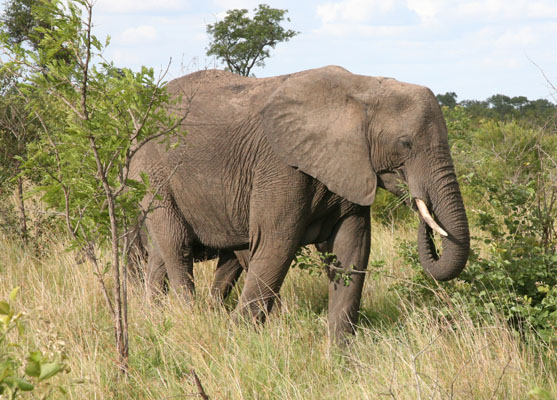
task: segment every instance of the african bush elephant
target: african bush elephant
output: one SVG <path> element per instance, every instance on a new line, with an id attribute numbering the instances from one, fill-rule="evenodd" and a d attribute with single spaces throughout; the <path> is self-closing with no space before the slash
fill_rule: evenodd
<path id="1" fill-rule="evenodd" d="M 217 70 L 200 71 L 171 81 L 166 87 L 173 96 L 182 96 L 182 102 L 173 111 L 188 114 L 183 126 L 188 132 L 184 142 L 174 138 L 170 144 L 149 143 L 135 158 L 133 167 L 148 174 L 152 185 L 160 187 L 156 208 L 147 220 L 147 228 L 167 269 L 171 287 L 190 293 L 194 291 L 192 249 L 196 242 L 217 249 L 249 251 L 249 265 L 237 312 L 262 321 L 271 308 L 297 249 L 304 244 L 318 244 L 320 248 L 336 255 L 338 267 L 353 271 L 350 284 L 345 286 L 334 273 L 329 274 L 329 331 L 334 338 L 353 331 L 358 313 L 370 248 L 370 208 L 378 185 L 400 195 L 397 177 L 401 177 L 421 215 L 418 233 L 418 246 L 421 264 L 430 275 L 439 280 L 448 280 L 457 276 L 465 266 L 469 251 L 469 233 L 466 215 L 449 150 L 446 125 L 436 98 L 429 89 L 389 79 L 355 75 L 339 67 L 331 66 L 288 75 L 261 79 L 244 77 Z M 432 229 L 442 235 L 443 252 L 439 256 L 432 239 Z"/>

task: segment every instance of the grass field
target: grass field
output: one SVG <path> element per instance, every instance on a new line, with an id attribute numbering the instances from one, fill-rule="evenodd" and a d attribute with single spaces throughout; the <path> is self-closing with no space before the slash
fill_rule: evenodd
<path id="1" fill-rule="evenodd" d="M 95 275 L 86 263 L 76 265 L 75 254 L 64 250 L 63 243 L 52 244 L 47 254 L 38 259 L 15 243 L 0 239 L 0 298 L 5 299 L 13 287 L 22 287 L 14 307 L 26 313 L 27 327 L 22 352 L 37 349 L 51 355 L 64 354 L 71 370 L 53 378 L 51 383 L 64 385 L 70 399 L 183 399 L 200 398 L 190 370 L 194 369 L 210 399 L 540 399 L 557 398 L 556 350 L 536 343 L 528 345 L 502 322 L 477 326 L 456 304 L 446 303 L 451 309 L 452 323 L 437 317 L 432 311 L 389 289 L 412 273 L 397 257 L 394 237 L 414 239 L 414 232 L 392 231 L 374 224 L 371 259 L 386 261 L 386 270 L 377 277 L 369 277 L 364 292 L 361 321 L 357 334 L 344 346 L 330 345 L 327 335 L 326 310 L 327 301 L 326 276 L 316 277 L 296 269 L 290 270 L 282 290 L 282 305 L 264 326 L 255 327 L 232 322 L 227 309 L 211 307 L 208 291 L 215 261 L 196 264 L 197 299 L 193 308 L 172 297 L 149 303 L 140 282 L 130 282 L 130 373 L 126 379 L 117 379 L 112 327 Z M 227 305 L 231 308 L 237 296 L 235 292 Z M 50 398 L 64 398 L 60 392 L 54 392 Z M 32 394 L 39 399 L 45 388 Z M 542 387 L 546 395 L 535 391 Z"/>

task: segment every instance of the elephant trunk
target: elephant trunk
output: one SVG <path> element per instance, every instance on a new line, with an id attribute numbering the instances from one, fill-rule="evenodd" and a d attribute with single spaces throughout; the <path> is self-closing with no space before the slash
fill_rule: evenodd
<path id="1" fill-rule="evenodd" d="M 421 215 L 418 233 L 418 249 L 420 262 L 425 271 L 437 280 L 446 281 L 457 277 L 466 264 L 470 247 L 470 237 L 467 219 L 459 187 L 453 169 L 449 168 L 449 172 L 443 179 L 444 183 L 434 190 L 429 190 L 429 196 L 436 221 L 441 228 L 443 234 L 445 230 L 447 235 L 442 235 L 442 254 L 438 253 L 434 242 L 432 230 Z"/>

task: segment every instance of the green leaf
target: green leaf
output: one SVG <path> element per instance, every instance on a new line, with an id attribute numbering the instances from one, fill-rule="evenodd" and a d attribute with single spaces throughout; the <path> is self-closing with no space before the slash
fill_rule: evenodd
<path id="1" fill-rule="evenodd" d="M 40 375 L 38 381 L 40 382 L 44 380 L 48 379 L 60 372 L 63 368 L 63 364 L 56 361 L 50 363 L 42 364 L 40 368 Z"/>
<path id="2" fill-rule="evenodd" d="M 42 355 L 40 351 L 33 351 L 35 352 L 31 352 L 28 358 L 29 361 L 33 361 L 39 364 L 40 364 L 43 358 L 42 359 Z"/>
<path id="3" fill-rule="evenodd" d="M 531 399 L 536 400 L 552 400 L 552 396 L 547 390 L 537 387 L 528 392 L 527 396 Z"/>
<path id="4" fill-rule="evenodd" d="M 13 377 L 12 379 L 19 389 L 23 391 L 31 391 L 34 389 L 34 385 L 26 380 L 22 378 L 17 377 Z"/>
<path id="5" fill-rule="evenodd" d="M 0 314 L 3 315 L 9 315 L 10 311 L 10 306 L 7 302 L 3 301 L 0 301 Z"/>
<path id="6" fill-rule="evenodd" d="M 20 289 L 20 287 L 15 287 L 11 292 L 9 296 L 9 299 L 12 301 L 14 301 Z"/>
<path id="7" fill-rule="evenodd" d="M 26 366 L 25 370 L 25 374 L 32 377 L 39 377 L 41 373 L 41 366 L 39 362 L 33 361 L 29 361 Z"/>

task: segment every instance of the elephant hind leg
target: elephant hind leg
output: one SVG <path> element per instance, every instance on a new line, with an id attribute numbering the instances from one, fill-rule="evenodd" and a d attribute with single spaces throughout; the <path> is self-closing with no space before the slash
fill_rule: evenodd
<path id="1" fill-rule="evenodd" d="M 228 251 L 221 251 L 219 255 L 219 260 L 214 274 L 214 278 L 211 289 L 211 294 L 217 304 L 222 304 L 227 298 L 240 276 L 244 268 L 243 268 L 242 264 L 234 252 Z"/>
<path id="2" fill-rule="evenodd" d="M 309 201 L 313 189 L 312 184 L 312 179 L 290 167 L 286 167 L 282 170 L 271 170 L 262 172 L 253 179 L 256 183 L 250 199 L 249 234 L 249 245 L 250 253 L 249 266 L 238 306 L 239 312 L 255 321 L 264 322 L 278 298 L 280 289 L 296 251 L 300 245 L 310 217 L 311 201 Z"/>
<path id="3" fill-rule="evenodd" d="M 168 289 L 167 273 L 165 264 L 157 248 L 151 242 L 148 252 L 148 261 L 145 272 L 145 283 L 148 296 L 152 297 L 157 295 L 166 293 Z"/>
<path id="4" fill-rule="evenodd" d="M 186 222 L 183 218 L 173 207 L 167 205 L 156 208 L 149 216 L 147 222 L 148 231 L 153 241 L 153 245 L 158 251 L 163 264 L 157 264 L 155 259 L 152 267 L 153 269 L 154 278 L 160 277 L 165 271 L 168 275 L 169 285 L 171 289 L 188 300 L 192 300 L 195 292 L 193 277 L 193 254 L 190 242 L 189 228 Z"/>

